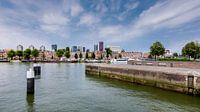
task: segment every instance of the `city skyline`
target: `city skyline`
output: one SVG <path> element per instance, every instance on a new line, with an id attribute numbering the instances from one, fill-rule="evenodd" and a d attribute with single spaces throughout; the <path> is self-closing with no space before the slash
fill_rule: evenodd
<path id="1" fill-rule="evenodd" d="M 25 1 L 21 0 L 2 0 L 0 3 L 0 49 L 5 48 L 11 48 L 15 49 L 17 45 L 23 45 L 26 49 L 30 44 L 38 48 L 42 45 L 50 49 L 52 44 L 57 44 L 59 48 L 65 48 L 66 46 L 81 45 L 92 50 L 96 42 L 103 41 L 106 45 L 116 45 L 121 47 L 128 51 L 137 51 L 148 52 L 151 44 L 156 41 L 160 41 L 164 44 L 165 48 L 175 52 L 180 52 L 182 48 L 187 42 L 194 41 L 200 41 L 200 2 L 196 0 L 191 1 L 187 0 L 168 0 L 164 1 L 158 0 L 141 0 L 143 1 L 135 0 L 87 0 L 72 0 L 50 1 L 40 1 L 36 2 L 32 0 Z"/>

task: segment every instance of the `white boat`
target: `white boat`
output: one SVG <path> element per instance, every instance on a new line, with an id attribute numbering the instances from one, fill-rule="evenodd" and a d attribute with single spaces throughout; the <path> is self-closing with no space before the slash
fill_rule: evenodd
<path id="1" fill-rule="evenodd" d="M 126 58 L 121 58 L 119 59 L 113 59 L 110 61 L 112 65 L 113 64 L 127 64 L 128 63 L 128 59 Z"/>

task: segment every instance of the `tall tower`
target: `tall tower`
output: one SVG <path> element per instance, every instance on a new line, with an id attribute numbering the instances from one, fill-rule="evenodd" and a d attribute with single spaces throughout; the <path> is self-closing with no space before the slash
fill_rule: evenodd
<path id="1" fill-rule="evenodd" d="M 103 52 L 104 50 L 104 45 L 103 41 L 100 41 L 99 44 L 99 51 Z"/>
<path id="2" fill-rule="evenodd" d="M 94 46 L 94 52 L 97 51 L 98 51 L 98 45 L 96 43 Z"/>
<path id="3" fill-rule="evenodd" d="M 84 46 L 83 48 L 83 52 L 86 52 L 86 48 Z"/>
<path id="4" fill-rule="evenodd" d="M 54 44 L 51 46 L 53 51 L 57 51 L 57 46 L 58 45 Z"/>

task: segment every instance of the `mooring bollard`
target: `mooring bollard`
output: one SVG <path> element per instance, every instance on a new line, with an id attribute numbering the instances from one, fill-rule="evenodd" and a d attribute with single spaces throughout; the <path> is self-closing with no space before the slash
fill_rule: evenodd
<path id="1" fill-rule="evenodd" d="M 41 77 L 41 66 L 39 64 L 35 64 L 33 65 L 34 75 L 36 79 L 37 79 Z"/>
<path id="2" fill-rule="evenodd" d="M 30 94 L 34 94 L 34 82 L 35 82 L 34 78 L 34 74 L 32 69 L 30 68 L 29 72 L 28 70 L 27 73 L 27 93 Z"/>

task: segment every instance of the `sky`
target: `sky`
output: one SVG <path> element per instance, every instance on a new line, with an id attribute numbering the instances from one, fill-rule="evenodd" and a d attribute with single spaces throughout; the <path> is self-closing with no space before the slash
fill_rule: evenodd
<path id="1" fill-rule="evenodd" d="M 52 44 L 57 44 L 59 48 L 76 45 L 84 46 L 93 50 L 93 45 L 98 43 L 100 41 L 104 41 L 105 45 L 120 46 L 127 51 L 137 51 L 148 52 L 153 42 L 158 41 L 162 42 L 166 48 L 174 52 L 180 52 L 182 48 L 187 42 L 194 41 L 200 41 L 200 0 L 0 0 L 0 49 L 7 48 L 11 48 L 16 49 L 16 46 L 20 44 L 26 48 L 30 45 L 34 45 L 38 49 L 41 45 L 45 45 L 47 49 L 50 49 Z"/>

